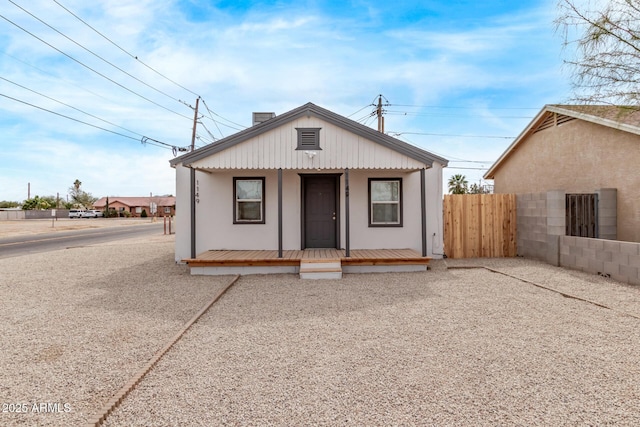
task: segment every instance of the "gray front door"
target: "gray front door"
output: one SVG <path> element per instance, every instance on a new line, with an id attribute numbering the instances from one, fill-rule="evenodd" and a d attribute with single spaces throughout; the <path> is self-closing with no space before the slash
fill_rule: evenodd
<path id="1" fill-rule="evenodd" d="M 314 175 L 312 176 L 303 176 L 303 227 L 304 239 L 303 243 L 305 248 L 336 248 L 337 236 L 337 199 L 336 201 L 338 176 L 334 175 Z"/>

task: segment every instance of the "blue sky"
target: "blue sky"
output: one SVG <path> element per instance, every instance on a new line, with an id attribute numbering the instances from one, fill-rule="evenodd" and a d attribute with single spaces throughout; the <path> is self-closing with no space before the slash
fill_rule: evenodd
<path id="1" fill-rule="evenodd" d="M 65 197 L 75 179 L 82 181 L 84 189 L 97 197 L 175 194 L 174 172 L 167 163 L 174 156 L 172 148 L 189 146 L 196 93 L 204 99 L 196 146 L 202 146 L 250 125 L 252 111 L 284 112 L 310 102 L 375 127 L 375 120 L 368 117 L 379 94 L 384 95 L 386 133 L 452 160 L 444 178 L 459 172 L 473 182 L 478 182 L 485 171 L 545 104 L 566 102 L 570 95 L 569 76 L 562 64 L 561 36 L 555 32 L 556 2 L 552 1 L 341 1 L 290 1 L 116 0 L 88 2 L 81 0 L 9 0 L 0 5 L 0 148 L 0 200 L 23 201 L 26 197 L 29 182 L 32 195 Z M 69 11 L 106 36 L 108 41 L 72 15 Z"/>

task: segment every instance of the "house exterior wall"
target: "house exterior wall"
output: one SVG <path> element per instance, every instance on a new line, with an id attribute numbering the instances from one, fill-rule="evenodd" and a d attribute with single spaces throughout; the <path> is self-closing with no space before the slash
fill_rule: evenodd
<path id="1" fill-rule="evenodd" d="M 190 179 L 190 169 L 182 166 L 182 163 L 175 166 L 176 178 L 176 205 L 175 228 L 176 232 L 175 237 L 175 261 L 179 262 L 183 259 L 191 258 L 191 237 L 190 220 L 191 202 Z"/>
<path id="2" fill-rule="evenodd" d="M 114 210 L 114 209 L 118 212 L 122 211 L 123 210 L 129 212 L 130 208 L 129 206 L 124 204 L 120 202 L 114 201 L 116 202 L 110 202 L 109 204 L 109 208 L 110 210 Z"/>
<path id="3" fill-rule="evenodd" d="M 421 162 L 357 135 L 316 117 L 303 117 L 288 124 L 265 132 L 252 139 L 193 163 L 195 168 L 220 169 L 324 169 L 357 169 L 361 168 L 384 169 L 418 169 L 424 166 Z M 320 128 L 320 150 L 312 150 L 317 153 L 312 159 L 302 150 L 297 150 L 297 128 Z"/>
<path id="4" fill-rule="evenodd" d="M 395 249 L 410 248 L 420 252 L 422 248 L 422 239 L 420 171 L 355 170 L 350 172 L 350 240 L 351 248 L 364 249 Z M 368 178 L 402 178 L 403 196 L 403 227 L 368 227 L 368 221 L 369 202 L 368 197 Z M 428 169 L 425 177 L 426 185 L 427 247 L 428 256 L 441 257 L 443 247 L 442 220 L 442 204 L 441 179 L 441 166 L 434 162 L 434 169 Z"/>
<path id="5" fill-rule="evenodd" d="M 617 188 L 617 240 L 640 242 L 640 186 L 637 178 L 640 161 L 640 136 L 578 119 L 566 123 L 534 133 L 526 138 L 494 173 L 494 192 L 499 193 L 539 193 L 555 190 L 562 190 L 568 193 L 593 193 L 602 188 Z"/>
<path id="6" fill-rule="evenodd" d="M 278 248 L 278 179 L 276 170 L 226 170 L 210 173 L 196 170 L 196 179 L 199 202 L 196 207 L 196 255 L 207 250 L 273 250 Z M 397 249 L 410 248 L 421 252 L 422 240 L 420 171 L 349 170 L 350 196 L 350 248 L 355 249 Z M 403 227 L 368 227 L 368 178 L 386 178 L 402 178 Z M 233 177 L 265 177 L 265 224 L 233 224 Z M 312 173 L 308 170 L 283 170 L 283 250 L 301 250 L 301 174 Z M 443 247 L 442 220 L 442 166 L 434 162 L 434 167 L 425 172 L 427 232 L 427 255 L 439 258 Z M 191 208 L 189 168 L 176 165 L 177 220 L 176 227 L 176 262 L 191 257 L 190 206 Z M 345 170 L 314 170 L 313 174 L 340 174 L 340 214 L 340 247 L 345 248 L 346 227 Z"/>

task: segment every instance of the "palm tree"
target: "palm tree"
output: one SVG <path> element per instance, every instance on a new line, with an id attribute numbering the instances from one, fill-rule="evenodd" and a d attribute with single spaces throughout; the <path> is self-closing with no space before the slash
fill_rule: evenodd
<path id="1" fill-rule="evenodd" d="M 448 185 L 449 193 L 454 194 L 463 194 L 467 193 L 467 189 L 468 183 L 464 175 L 456 174 L 449 178 Z"/>

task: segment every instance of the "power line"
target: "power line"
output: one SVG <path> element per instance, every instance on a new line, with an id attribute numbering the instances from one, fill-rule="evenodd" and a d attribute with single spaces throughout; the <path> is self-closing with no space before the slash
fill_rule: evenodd
<path id="1" fill-rule="evenodd" d="M 416 116 L 441 117 L 477 117 L 482 118 L 487 117 L 482 115 L 456 114 L 433 113 L 425 112 L 396 111 L 392 110 L 385 110 L 385 114 L 393 115 Z M 504 119 L 532 119 L 532 116 L 492 116 L 492 117 Z"/>
<path id="2" fill-rule="evenodd" d="M 145 136 L 136 132 L 123 127 L 101 118 L 92 114 L 70 105 L 51 97 L 41 93 L 22 85 L 0 76 L 0 80 L 1 79 L 21 88 L 31 92 L 55 102 L 70 108 L 84 114 L 108 124 L 119 128 L 126 131 L 137 135 L 141 137 Z"/>
<path id="3" fill-rule="evenodd" d="M 457 169 L 464 170 L 481 170 L 485 171 L 490 169 L 488 168 L 482 168 L 464 167 L 452 167 L 448 166 L 446 167 L 450 169 L 454 169 L 459 170 Z"/>
<path id="4" fill-rule="evenodd" d="M 376 113 L 377 112 L 373 111 L 360 118 L 356 120 L 355 121 L 359 122 L 363 124 L 364 124 L 370 119 L 376 115 Z"/>
<path id="5" fill-rule="evenodd" d="M 101 118 L 55 99 L 5 78 L 0 77 L 2 79 L 8 82 L 44 97 L 58 103 L 95 118 L 106 123 L 135 134 L 148 139 L 141 134 L 118 125 Z M 2 52 L 13 59 L 52 77 L 58 77 L 51 73 L 26 62 L 10 54 Z M 108 99 L 101 95 L 88 89 L 63 79 L 64 82 L 108 101 Z M 186 151 L 183 148 L 173 147 L 174 155 L 176 155 L 177 151 Z M 147 141 L 145 142 L 152 145 L 156 145 Z"/>
<path id="6" fill-rule="evenodd" d="M 480 135 L 473 135 L 451 134 L 425 133 L 417 132 L 388 132 L 389 135 L 400 136 L 406 134 L 414 135 L 435 136 L 455 137 L 476 138 L 499 139 L 513 139 L 516 137 L 506 136 L 502 136 Z"/>
<path id="7" fill-rule="evenodd" d="M 361 108 L 355 112 L 346 117 L 349 118 L 353 116 L 363 110 L 367 108 L 368 107 L 374 106 L 374 104 L 369 104 Z"/>
<path id="8" fill-rule="evenodd" d="M 13 0 L 8 1 L 13 4 L 17 7 L 37 20 L 49 28 L 94 56 L 130 77 L 157 92 L 177 102 L 181 102 L 178 99 L 170 95 L 163 91 L 152 86 L 138 78 L 97 54 L 55 28 L 14 2 Z"/>
<path id="9" fill-rule="evenodd" d="M 480 109 L 484 107 L 454 106 L 445 106 L 423 105 L 396 104 L 388 104 L 388 106 L 400 107 L 421 108 L 446 109 Z M 534 110 L 538 111 L 541 108 L 527 107 L 492 107 L 488 109 L 497 110 Z"/>
<path id="10" fill-rule="evenodd" d="M 105 75 L 92 68 L 52 45 L 29 31 L 9 19 L 2 15 L 0 15 L 1 18 L 35 38 L 58 52 L 82 66 L 131 93 L 155 105 L 172 113 L 187 119 L 192 120 L 191 118 L 175 111 L 156 102 L 128 88 Z"/>
<path id="11" fill-rule="evenodd" d="M 159 89 L 152 86 L 141 80 L 114 64 L 82 45 L 47 23 L 35 15 L 11 0 L 9 0 L 12 4 L 31 16 L 43 24 L 94 56 L 132 78 L 159 93 L 164 95 L 173 100 L 184 104 L 192 108 L 191 106 Z M 138 58 L 132 55 L 103 34 L 98 31 L 61 4 L 56 1 L 57 4 L 115 46 L 130 56 L 139 61 Z M 27 31 L 18 25 L 19 28 L 63 54 L 84 66 L 86 65 L 76 60 L 68 55 Z M 192 93 L 196 93 L 163 75 L 156 70 L 143 63 L 146 67 L 180 87 Z M 209 117 L 214 123 L 220 134 L 224 137 L 218 125 L 218 123 L 213 117 Z M 86 67 L 104 77 L 117 84 L 117 83 L 89 67 Z M 241 126 L 223 117 L 215 114 L 221 118 L 236 125 Z M 241 129 L 222 123 L 221 124 L 234 129 L 239 130 Z M 168 110 L 191 120 L 190 118 L 183 115 L 172 110 Z M 211 110 L 207 107 L 208 112 L 215 115 Z M 129 91 L 139 96 L 140 95 L 130 90 Z M 163 108 L 160 104 L 153 103 Z M 17 26 L 14 22 L 8 21 L 13 24 Z M 144 97 L 143 99 L 153 102 Z M 207 128 L 207 132 L 211 133 Z M 119 86 L 128 89 L 121 85 Z M 6 20 L 8 18 L 2 17 Z"/>
<path id="12" fill-rule="evenodd" d="M 492 163 L 495 161 L 486 161 L 468 160 L 450 160 L 449 163 L 474 163 L 483 164 Z"/>
<path id="13" fill-rule="evenodd" d="M 198 97 L 201 96 L 193 91 L 176 82 L 153 68 L 142 61 L 136 56 L 133 55 L 106 36 L 85 21 L 66 7 L 56 0 L 52 0 L 57 4 L 63 9 L 73 16 L 92 30 L 123 52 L 140 63 L 141 64 L 161 77 L 192 94 Z"/>
<path id="14" fill-rule="evenodd" d="M 222 119 L 239 127 L 239 129 L 221 122 L 220 124 L 236 130 L 241 130 L 246 127 L 238 124 L 217 114 L 212 112 L 206 104 L 203 98 L 197 93 L 182 85 L 158 71 L 141 60 L 135 55 L 126 50 L 104 34 L 91 25 L 76 14 L 56 0 L 53 1 L 68 13 L 92 30 L 121 51 L 161 77 L 182 89 L 200 98 L 207 109 L 210 115 L 214 114 Z M 211 117 L 207 117 L 213 121 L 221 136 L 224 137 L 224 135 L 221 131 L 216 120 Z M 183 101 L 177 100 L 179 102 L 184 103 Z M 190 105 L 189 107 L 193 109 Z"/>
<path id="15" fill-rule="evenodd" d="M 428 148 L 426 148 L 428 151 L 432 153 L 445 158 L 449 160 L 453 159 L 461 161 L 464 161 L 464 159 L 456 158 L 457 157 L 447 155 Z M 411 144 L 415 146 L 419 146 L 417 144 L 405 137 L 401 135 L 400 135 L 402 139 Z"/>
<path id="16" fill-rule="evenodd" d="M 10 96 L 5 94 L 0 93 L 0 96 L 29 106 L 76 122 L 123 137 L 129 139 L 138 141 L 138 138 L 127 135 L 108 129 L 59 113 L 36 105 Z M 155 145 L 161 148 L 165 148 L 182 151 L 181 148 L 147 137 L 143 137 L 140 141 L 141 143 Z"/>
<path id="17" fill-rule="evenodd" d="M 2 53 L 7 56 L 19 62 L 40 72 L 55 78 L 60 78 L 52 73 L 20 59 L 4 51 Z M 90 90 L 86 88 L 76 84 L 73 82 L 65 79 L 61 79 L 61 81 L 68 85 L 78 88 L 84 91 L 101 98 L 107 100 L 107 98 L 100 94 Z"/>
<path id="18" fill-rule="evenodd" d="M 205 130 L 209 135 L 211 137 L 211 141 L 209 142 L 215 142 L 217 138 L 213 135 L 202 121 L 198 121 L 197 123 L 201 124 Z"/>
<path id="19" fill-rule="evenodd" d="M 232 129 L 240 131 L 247 128 L 247 127 L 232 121 L 223 117 L 211 110 L 210 109 L 204 100 L 202 100 L 202 101 L 210 115 L 210 116 L 203 115 L 206 117 L 210 119 L 215 122 L 217 121 L 211 117 L 214 115 L 230 123 L 238 127 L 231 126 L 224 123 L 220 122 L 221 125 L 228 127 Z"/>

